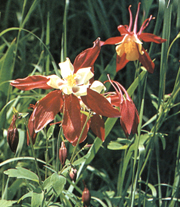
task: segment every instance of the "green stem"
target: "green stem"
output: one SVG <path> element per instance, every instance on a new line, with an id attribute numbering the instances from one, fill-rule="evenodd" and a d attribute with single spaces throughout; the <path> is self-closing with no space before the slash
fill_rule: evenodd
<path id="1" fill-rule="evenodd" d="M 56 170 L 58 173 L 59 169 L 59 151 L 61 139 L 62 132 L 62 128 L 61 126 L 58 136 L 57 144 L 56 157 Z"/>
<path id="2" fill-rule="evenodd" d="M 65 60 L 67 56 L 67 15 L 69 3 L 69 0 L 65 0 L 65 7 L 64 11 L 63 26 L 63 33 L 61 42 L 62 46 L 61 53 L 61 62 L 65 61 Z"/>
<path id="3" fill-rule="evenodd" d="M 91 114 L 92 113 L 89 113 L 84 124 L 79 137 L 76 145 L 73 151 L 73 153 L 71 157 L 70 162 L 72 164 L 76 156 L 77 147 L 78 147 L 80 141 L 82 136 L 87 123 L 89 121 Z"/>
<path id="4" fill-rule="evenodd" d="M 46 165 L 48 166 L 48 160 L 49 162 L 48 155 L 48 139 L 46 131 L 45 133 L 46 141 L 46 145 L 45 158 Z M 47 177 L 47 168 L 45 168 L 45 180 Z"/>
<path id="5" fill-rule="evenodd" d="M 156 162 L 157 166 L 157 170 L 158 184 L 158 188 L 159 200 L 158 198 L 159 203 L 159 207 L 163 206 L 162 205 L 162 199 L 161 184 L 160 174 L 160 170 L 159 167 L 160 169 L 159 162 L 159 148 L 158 139 L 155 135 L 155 148 L 156 156 L 157 164 Z"/>
<path id="6" fill-rule="evenodd" d="M 35 150 L 34 149 L 32 140 L 30 134 L 28 127 L 28 125 L 26 120 L 25 118 L 25 123 L 27 130 L 30 142 L 30 144 L 32 152 L 35 162 L 37 173 L 39 178 L 39 182 L 41 190 L 43 190 L 42 181 L 39 168 L 37 161 L 36 155 L 35 154 Z"/>

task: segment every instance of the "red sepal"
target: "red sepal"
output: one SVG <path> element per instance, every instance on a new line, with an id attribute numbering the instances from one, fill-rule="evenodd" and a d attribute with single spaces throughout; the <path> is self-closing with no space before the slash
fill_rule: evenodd
<path id="1" fill-rule="evenodd" d="M 91 119 L 89 119 L 84 129 L 83 133 L 79 142 L 80 143 L 82 143 L 87 137 L 87 133 L 88 133 L 91 121 Z M 84 125 L 87 118 L 88 117 L 84 114 L 81 114 L 81 130 L 82 130 Z M 74 147 L 77 143 L 79 137 L 77 137 L 72 143 L 72 144 Z"/>
<path id="2" fill-rule="evenodd" d="M 121 35 L 131 34 L 130 33 L 128 30 L 128 26 L 126 25 L 119 25 L 117 28 Z"/>
<path id="3" fill-rule="evenodd" d="M 107 39 L 106 41 L 102 42 L 101 43 L 102 47 L 104 45 L 114 45 L 120 43 L 123 39 L 125 37 L 119 36 L 117 37 L 112 37 Z"/>
<path id="4" fill-rule="evenodd" d="M 27 144 L 28 146 L 30 142 L 29 138 L 30 139 L 31 136 L 32 142 L 34 144 L 36 139 L 37 133 L 35 133 L 34 125 L 34 121 L 36 110 L 37 109 L 35 105 L 34 108 L 34 109 L 29 119 L 28 123 L 27 138 Z M 30 138 L 29 136 L 30 134 Z"/>
<path id="5" fill-rule="evenodd" d="M 94 41 L 93 45 L 94 43 L 93 47 L 87 49 L 81 52 L 75 59 L 73 64 L 74 68 L 74 73 L 76 73 L 78 69 L 86 67 L 92 67 L 91 71 L 94 72 L 94 71 L 93 67 L 96 60 L 100 52 L 101 47 L 100 38 L 98 38 Z"/>
<path id="6" fill-rule="evenodd" d="M 137 129 L 139 122 L 139 115 L 137 110 L 135 107 L 135 112 L 134 123 L 133 124 L 132 131 L 130 131 L 134 134 L 137 133 Z"/>
<path id="7" fill-rule="evenodd" d="M 93 133 L 103 141 L 105 140 L 105 133 L 104 122 L 103 118 L 96 114 L 91 118 L 91 125 L 90 127 Z"/>
<path id="8" fill-rule="evenodd" d="M 120 123 L 127 138 L 131 133 L 131 132 L 133 133 L 137 133 L 137 127 L 139 123 L 139 116 L 136 108 L 133 102 L 132 101 L 124 100 L 122 104 L 121 105 L 121 114 Z"/>
<path id="9" fill-rule="evenodd" d="M 126 58 L 126 54 L 125 53 L 121 56 L 123 57 L 121 57 L 117 55 L 116 58 L 116 72 L 117 72 L 125 67 L 128 62 L 129 62 Z"/>
<path id="10" fill-rule="evenodd" d="M 64 135 L 66 138 L 70 143 L 74 143 L 79 137 L 81 130 L 81 121 L 80 110 L 80 106 L 78 98 L 75 95 L 71 94 L 69 95 L 65 95 L 64 101 L 63 116 L 63 120 L 62 124 L 63 130 Z"/>
<path id="11" fill-rule="evenodd" d="M 165 39 L 163 39 L 160 37 L 150 33 L 140 33 L 142 34 L 138 35 L 138 38 L 142 39 L 144 42 L 153 42 L 158 44 L 168 41 Z"/>
<path id="12" fill-rule="evenodd" d="M 28 127 L 29 133 L 27 131 L 27 143 L 29 146 L 29 135 L 30 134 L 33 144 L 35 143 L 36 135 L 37 132 L 41 130 L 49 123 L 53 120 L 54 120 L 56 114 L 61 111 L 63 104 L 62 92 L 58 90 L 55 90 L 46 95 L 44 98 L 37 102 L 31 115 L 28 123 Z"/>
<path id="13" fill-rule="evenodd" d="M 88 88 L 87 91 L 87 95 L 81 97 L 82 101 L 84 102 L 86 106 L 96 113 L 103 116 L 110 117 L 118 117 L 120 116 L 120 112 L 111 105 L 108 100 L 98 93 Z"/>
<path id="14" fill-rule="evenodd" d="M 40 131 L 42 129 L 49 123 L 53 120 L 54 120 L 56 114 L 61 111 L 61 110 L 63 106 L 63 101 L 62 92 L 59 90 L 55 90 L 47 94 L 44 98 L 37 102 L 37 107 L 36 112 L 34 116 L 34 127 L 36 132 Z"/>
<path id="15" fill-rule="evenodd" d="M 145 50 L 143 47 L 142 49 L 144 53 L 143 55 L 139 55 L 139 60 L 144 67 L 146 68 L 149 73 L 153 73 L 154 72 L 154 68 L 155 66 L 154 61 L 153 63 L 149 55 Z"/>
<path id="16" fill-rule="evenodd" d="M 10 84 L 11 85 L 21 90 L 29 90 L 37 88 L 44 89 L 52 89 L 52 87 L 51 87 L 46 84 L 49 80 L 50 79 L 45 76 L 35 75 L 36 76 L 31 76 L 25 77 L 27 78 L 13 80 Z"/>

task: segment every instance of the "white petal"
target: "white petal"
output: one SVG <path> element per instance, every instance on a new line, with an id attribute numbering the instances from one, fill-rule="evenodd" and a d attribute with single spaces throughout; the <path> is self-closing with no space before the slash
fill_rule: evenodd
<path id="1" fill-rule="evenodd" d="M 138 35 L 134 35 L 134 39 L 133 39 L 137 44 L 141 44 L 142 45 L 143 44 L 137 36 Z"/>
<path id="2" fill-rule="evenodd" d="M 73 93 L 72 89 L 73 88 L 68 86 L 68 85 L 64 85 L 61 87 L 60 88 L 63 92 L 64 93 L 68 95 L 72 94 Z"/>
<path id="3" fill-rule="evenodd" d="M 87 88 L 89 87 L 88 83 L 87 85 L 76 86 L 72 88 L 73 92 L 76 96 L 83 96 L 87 95 Z"/>
<path id="4" fill-rule="evenodd" d="M 102 90 L 106 90 L 106 87 L 99 81 L 94 81 L 90 87 L 90 89 L 91 89 L 99 93 L 103 92 L 102 91 Z"/>
<path id="5" fill-rule="evenodd" d="M 81 97 L 79 101 L 81 108 L 81 110 L 86 111 L 84 110 L 88 110 L 88 107 L 82 102 Z"/>
<path id="6" fill-rule="evenodd" d="M 52 88 L 59 89 L 61 85 L 65 84 L 65 82 L 60 78 L 56 75 L 49 75 L 51 76 L 46 76 L 51 79 L 47 82 L 47 85 L 51 86 Z"/>
<path id="7" fill-rule="evenodd" d="M 67 76 L 72 75 L 73 75 L 74 71 L 74 67 L 70 61 L 69 58 L 66 58 L 66 61 L 61 63 L 59 63 L 59 66 L 61 70 L 61 75 L 64 80 Z"/>
<path id="8" fill-rule="evenodd" d="M 94 75 L 91 71 L 90 72 L 91 67 L 86 67 L 88 68 L 83 68 L 79 69 L 76 73 L 76 77 L 75 78 L 77 85 L 80 85 L 85 83 L 89 81 Z"/>

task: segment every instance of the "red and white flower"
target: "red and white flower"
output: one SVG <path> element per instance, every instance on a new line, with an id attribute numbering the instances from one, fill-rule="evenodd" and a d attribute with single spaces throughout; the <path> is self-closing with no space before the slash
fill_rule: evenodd
<path id="1" fill-rule="evenodd" d="M 103 96 L 98 93 L 104 87 L 99 81 L 95 81 L 89 89 L 90 81 L 93 77 L 93 70 L 94 64 L 99 54 L 101 47 L 99 38 L 94 42 L 94 46 L 85 50 L 78 55 L 72 65 L 68 57 L 65 62 L 59 64 L 62 78 L 58 77 L 57 75 L 43 76 L 38 75 L 32 76 L 27 77 L 23 79 L 17 79 L 11 82 L 11 85 L 21 90 L 29 90 L 37 88 L 46 89 L 56 89 L 49 93 L 43 98 L 36 103 L 33 107 L 33 111 L 29 119 L 28 125 L 27 142 L 29 146 L 29 135 L 31 138 L 34 144 L 35 143 L 37 131 L 38 132 L 41 130 L 49 123 L 54 120 L 55 117 L 59 112 L 63 114 L 62 126 L 64 135 L 68 141 L 74 145 L 76 144 L 81 132 L 87 116 L 81 113 L 82 107 L 80 104 L 81 99 L 85 105 L 91 110 L 95 112 L 99 115 L 111 117 L 119 117 L 119 111 L 112 106 Z M 81 143 L 86 138 L 90 125 L 90 120 L 87 124 L 80 141 Z M 100 134 L 98 127 L 100 125 L 96 125 L 91 124 L 94 131 L 103 141 L 104 135 Z M 96 124 L 98 119 L 100 124 L 102 127 L 102 118 L 95 116 L 94 121 Z"/>

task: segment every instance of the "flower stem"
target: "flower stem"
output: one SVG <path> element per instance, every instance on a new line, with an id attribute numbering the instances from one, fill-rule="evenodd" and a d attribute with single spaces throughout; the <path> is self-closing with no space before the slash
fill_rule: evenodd
<path id="1" fill-rule="evenodd" d="M 64 62 L 67 56 L 67 16 L 69 4 L 69 0 L 65 0 L 65 7 L 64 11 L 63 24 L 63 31 L 61 43 L 62 43 L 61 54 L 61 62 Z"/>
<path id="2" fill-rule="evenodd" d="M 45 158 L 46 163 L 48 166 L 48 159 L 49 161 L 48 154 L 48 141 L 49 141 L 47 136 L 47 132 L 45 132 L 46 144 Z M 47 167 L 45 170 L 45 180 L 47 177 Z"/>
<path id="3" fill-rule="evenodd" d="M 57 143 L 56 157 L 56 170 L 58 173 L 59 169 L 59 150 L 61 138 L 62 130 L 62 126 L 59 131 Z"/>
<path id="4" fill-rule="evenodd" d="M 27 129 L 28 137 L 29 135 L 30 144 L 33 156 L 35 160 L 35 162 L 37 173 L 39 178 L 39 182 L 41 190 L 43 190 L 42 183 L 42 181 L 39 168 L 37 161 L 36 155 L 35 154 L 35 150 L 34 149 L 32 140 L 30 135 L 29 130 L 27 126 L 28 126 L 27 121 L 25 118 L 25 124 Z"/>
<path id="5" fill-rule="evenodd" d="M 91 115 L 90 111 L 89 113 L 84 124 L 81 132 L 76 145 L 73 151 L 73 153 L 71 157 L 70 162 L 72 164 L 76 156 L 77 147 L 78 147 L 80 141 L 82 136 L 87 123 L 89 120 Z"/>

